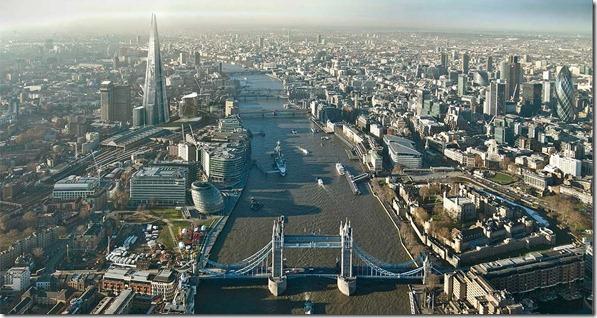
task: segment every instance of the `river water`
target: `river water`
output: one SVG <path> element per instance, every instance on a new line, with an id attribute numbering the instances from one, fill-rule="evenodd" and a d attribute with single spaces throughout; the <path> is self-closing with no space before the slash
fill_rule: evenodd
<path id="1" fill-rule="evenodd" d="M 313 233 L 338 234 L 340 221 L 348 219 L 352 223 L 355 244 L 382 261 L 400 263 L 410 259 L 400 244 L 398 234 L 377 200 L 369 191 L 365 184 L 358 185 L 363 195 L 356 196 L 352 193 L 345 177 L 337 175 L 335 164 L 339 161 L 353 174 L 358 174 L 362 171 L 358 162 L 348 160 L 343 142 L 333 135 L 326 141 L 321 140 L 322 133 L 313 134 L 310 129 L 315 125 L 306 117 L 291 118 L 250 118 L 242 121 L 253 132 L 264 131 L 266 136 L 254 136 L 252 142 L 252 156 L 259 167 L 251 169 L 244 193 L 212 250 L 212 259 L 222 263 L 237 262 L 256 252 L 270 241 L 273 222 L 276 217 L 284 214 L 288 220 L 284 231 L 289 234 Z M 315 304 L 314 309 L 316 314 L 409 314 L 409 305 L 406 286 L 389 281 L 358 280 L 356 295 L 349 297 L 342 295 L 337 289 L 335 280 L 323 278 L 291 278 L 288 282 L 288 289 L 283 296 L 275 297 L 270 294 L 265 280 L 237 281 L 201 281 L 197 292 L 196 313 L 208 314 L 302 314 L 305 297 L 310 298 Z M 285 251 L 286 267 L 334 267 L 339 250 L 293 249 Z M 273 170 L 270 153 L 279 139 L 287 161 L 288 174 L 284 177 L 264 171 Z M 260 100 L 240 102 L 240 112 L 261 109 L 282 109 L 283 100 Z M 243 75 L 241 81 L 255 88 L 280 88 L 279 82 L 264 75 L 248 75 L 245 82 Z M 257 212 L 249 209 L 249 199 L 254 197 L 265 206 Z M 306 148 L 310 153 L 306 157 L 297 147 Z M 317 185 L 316 178 L 323 178 L 324 187 Z M 224 70 L 235 70 L 239 67 L 227 65 Z"/>

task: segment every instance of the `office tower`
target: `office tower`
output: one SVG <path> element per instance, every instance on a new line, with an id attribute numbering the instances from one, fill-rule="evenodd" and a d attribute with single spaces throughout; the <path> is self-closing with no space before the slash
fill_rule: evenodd
<path id="1" fill-rule="evenodd" d="M 108 122 L 112 116 L 113 108 L 113 85 L 111 81 L 102 81 L 100 88 L 100 93 L 101 105 L 100 103 L 101 121 Z"/>
<path id="2" fill-rule="evenodd" d="M 198 95 L 195 91 L 193 93 L 183 96 L 179 105 L 179 116 L 182 118 L 189 118 L 197 116 L 198 106 Z"/>
<path id="3" fill-rule="evenodd" d="M 521 87 L 522 87 L 522 97 L 524 98 L 525 102 L 530 104 L 537 108 L 541 107 L 542 97 L 542 84 L 538 82 L 531 82 L 529 83 L 523 83 Z"/>
<path id="4" fill-rule="evenodd" d="M 520 84 L 523 80 L 522 68 L 518 60 L 518 56 L 509 56 L 509 60 L 504 60 L 500 65 L 500 79 L 506 81 L 507 87 L 507 98 L 510 99 L 517 100 L 520 92 Z"/>
<path id="5" fill-rule="evenodd" d="M 166 87 L 161 58 L 156 18 L 154 13 L 152 16 L 149 41 L 149 45 L 143 98 L 143 106 L 145 109 L 145 125 L 155 125 L 169 121 L 169 110 L 166 92 Z"/>
<path id="6" fill-rule="evenodd" d="M 137 45 L 140 45 L 141 43 L 141 36 L 139 35 L 137 35 L 136 38 Z"/>
<path id="7" fill-rule="evenodd" d="M 110 122 L 118 121 L 124 123 L 132 121 L 132 113 L 130 97 L 130 85 L 115 85 L 110 81 L 105 81 L 101 83 L 100 91 L 101 105 L 100 109 L 101 113 L 101 121 Z"/>
<path id="8" fill-rule="evenodd" d="M 322 44 L 322 38 L 321 34 L 318 34 L 317 37 L 317 44 Z"/>
<path id="9" fill-rule="evenodd" d="M 145 125 L 145 108 L 142 106 L 138 106 L 133 109 L 133 127 L 141 127 Z"/>
<path id="10" fill-rule="evenodd" d="M 458 96 L 462 96 L 466 94 L 468 83 L 468 78 L 466 74 L 460 74 L 458 75 L 458 79 L 457 92 Z"/>
<path id="11" fill-rule="evenodd" d="M 445 52 L 441 52 L 440 63 L 440 64 L 446 68 L 448 67 L 448 54 Z"/>
<path id="12" fill-rule="evenodd" d="M 503 114 L 505 105 L 506 95 L 506 83 L 500 80 L 491 83 L 490 88 L 487 92 L 486 101 L 484 109 L 484 114 L 493 115 Z"/>
<path id="13" fill-rule="evenodd" d="M 470 57 L 468 53 L 464 53 L 462 57 L 462 72 L 465 74 L 467 74 L 469 70 L 469 67 Z"/>
<path id="14" fill-rule="evenodd" d="M 547 104 L 551 103 L 551 98 L 553 95 L 554 82 L 552 81 L 543 81 L 542 86 L 542 102 Z"/>
<path id="15" fill-rule="evenodd" d="M 263 37 L 259 37 L 259 48 L 263 48 L 264 46 L 264 39 Z"/>
<path id="16" fill-rule="evenodd" d="M 135 204 L 141 204 L 141 203 L 158 206 L 174 206 L 186 203 L 186 196 L 188 180 L 188 169 L 184 167 L 168 166 L 153 166 L 149 167 L 143 167 L 136 172 L 130 179 L 130 201 Z"/>
<path id="17" fill-rule="evenodd" d="M 556 107 L 556 112 L 558 116 L 562 121 L 567 122 L 571 121 L 574 117 L 573 100 L 574 102 L 574 89 L 571 74 L 567 66 L 563 66 L 559 71 L 556 78 L 555 85 L 555 96 L 557 104 Z"/>
<path id="18" fill-rule="evenodd" d="M 487 58 L 486 67 L 487 72 L 492 72 L 493 70 L 493 60 L 491 56 L 490 56 Z"/>
<path id="19" fill-rule="evenodd" d="M 201 61 L 200 57 L 200 53 L 197 51 L 195 51 L 194 54 L 194 64 L 195 66 L 199 66 Z"/>
<path id="20" fill-rule="evenodd" d="M 20 103 L 19 98 L 18 98 L 15 96 L 13 96 L 10 101 L 9 109 L 9 113 L 10 113 L 15 116 L 18 116 L 20 112 Z"/>
<path id="21" fill-rule="evenodd" d="M 431 96 L 430 92 L 429 91 L 424 89 L 421 89 L 417 91 L 418 104 L 417 102 L 417 104 L 416 111 L 417 115 L 421 115 L 424 107 L 425 101 L 426 101 L 430 100 Z"/>
<path id="22" fill-rule="evenodd" d="M 473 79 L 474 83 L 480 86 L 485 86 L 489 85 L 489 80 L 488 73 L 484 71 L 481 70 L 479 71 L 474 72 L 473 77 Z"/>
<path id="23" fill-rule="evenodd" d="M 230 98 L 225 101 L 225 117 L 229 117 L 230 116 L 238 113 L 238 108 L 237 103 L 238 102 L 233 99 Z"/>

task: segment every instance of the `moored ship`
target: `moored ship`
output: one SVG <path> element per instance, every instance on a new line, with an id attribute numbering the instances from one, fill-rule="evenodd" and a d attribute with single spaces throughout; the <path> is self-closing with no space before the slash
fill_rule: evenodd
<path id="1" fill-rule="evenodd" d="M 281 150 L 281 146 L 280 141 L 277 141 L 277 145 L 274 149 L 274 155 L 273 153 L 274 159 L 274 165 L 275 167 L 279 172 L 281 176 L 285 176 L 287 172 L 286 164 L 286 160 Z"/>

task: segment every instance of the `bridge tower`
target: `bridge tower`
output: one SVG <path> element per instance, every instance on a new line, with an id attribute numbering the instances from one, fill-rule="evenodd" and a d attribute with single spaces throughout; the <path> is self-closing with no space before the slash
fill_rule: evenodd
<path id="1" fill-rule="evenodd" d="M 283 269 L 283 257 L 284 235 L 284 219 L 281 217 L 274 221 L 272 236 L 272 264 L 271 275 L 268 279 L 268 287 L 271 293 L 275 296 L 283 294 L 287 287 L 287 278 L 284 274 Z"/>
<path id="2" fill-rule="evenodd" d="M 340 224 L 339 234 L 341 239 L 341 250 L 340 273 L 337 278 L 337 286 L 342 294 L 349 296 L 356 290 L 356 278 L 353 274 L 352 258 L 353 248 L 353 244 L 352 229 L 349 221 Z"/>

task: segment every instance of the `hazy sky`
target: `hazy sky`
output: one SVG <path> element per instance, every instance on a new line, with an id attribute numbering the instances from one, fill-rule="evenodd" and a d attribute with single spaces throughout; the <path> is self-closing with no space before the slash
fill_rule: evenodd
<path id="1" fill-rule="evenodd" d="M 402 28 L 444 31 L 536 31 L 591 34 L 592 25 L 592 0 L 210 0 L 6 0 L 0 0 L 0 30 L 47 28 L 55 29 L 76 27 L 86 29 L 118 31 L 129 31 L 145 30 L 149 23 L 151 11 L 157 13 L 161 32 L 164 26 L 167 33 L 179 24 L 208 26 L 213 25 L 251 25 L 262 26 L 273 25 L 294 27 L 303 26 Z"/>

